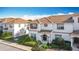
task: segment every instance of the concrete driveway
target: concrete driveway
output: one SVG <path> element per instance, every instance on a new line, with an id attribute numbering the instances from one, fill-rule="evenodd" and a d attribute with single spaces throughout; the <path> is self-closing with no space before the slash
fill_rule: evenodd
<path id="1" fill-rule="evenodd" d="M 0 51 L 21 51 L 23 50 L 13 47 L 11 47 L 11 46 L 0 43 Z"/>

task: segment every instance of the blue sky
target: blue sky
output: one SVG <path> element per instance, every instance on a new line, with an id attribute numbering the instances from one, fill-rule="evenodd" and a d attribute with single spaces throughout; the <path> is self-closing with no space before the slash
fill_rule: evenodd
<path id="1" fill-rule="evenodd" d="M 77 7 L 0 7 L 0 17 L 10 17 L 8 16 L 21 17 L 26 16 L 26 18 L 28 14 L 30 16 L 37 15 L 41 15 L 39 16 L 46 15 L 51 15 L 56 14 L 60 14 L 64 13 L 62 14 L 75 13 L 79 13 L 79 8 Z"/>

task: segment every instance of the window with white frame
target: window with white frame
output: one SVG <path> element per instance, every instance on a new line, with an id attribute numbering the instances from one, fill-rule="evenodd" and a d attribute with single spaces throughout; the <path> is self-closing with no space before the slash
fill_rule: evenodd
<path id="1" fill-rule="evenodd" d="M 3 25 L 5 26 L 4 29 L 4 30 L 8 30 L 7 24 Z"/>
<path id="2" fill-rule="evenodd" d="M 30 24 L 30 28 L 33 29 L 37 29 L 37 24 Z"/>
<path id="3" fill-rule="evenodd" d="M 12 27 L 11 23 L 9 27 L 12 28 L 13 26 Z"/>
<path id="4" fill-rule="evenodd" d="M 49 24 L 44 24 L 44 27 L 47 27 L 48 25 Z"/>
<path id="5" fill-rule="evenodd" d="M 7 25 L 8 24 L 5 24 L 5 28 Z"/>
<path id="6" fill-rule="evenodd" d="M 64 24 L 57 24 L 57 29 L 62 30 L 64 30 Z"/>
<path id="7" fill-rule="evenodd" d="M 24 28 L 25 27 L 28 25 L 24 24 Z"/>

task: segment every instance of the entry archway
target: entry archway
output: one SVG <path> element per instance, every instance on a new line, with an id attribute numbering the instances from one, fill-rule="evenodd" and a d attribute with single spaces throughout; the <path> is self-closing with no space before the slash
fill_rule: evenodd
<path id="1" fill-rule="evenodd" d="M 43 36 L 42 34 L 42 39 L 43 41 L 47 41 L 47 35 L 45 33 Z"/>

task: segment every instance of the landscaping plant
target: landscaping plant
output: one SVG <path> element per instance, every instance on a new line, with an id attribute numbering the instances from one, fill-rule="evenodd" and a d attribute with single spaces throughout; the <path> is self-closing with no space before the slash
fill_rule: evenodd
<path id="1" fill-rule="evenodd" d="M 12 33 L 10 32 L 3 32 L 1 38 L 2 39 L 7 40 L 11 40 L 12 36 Z"/>
<path id="2" fill-rule="evenodd" d="M 22 35 L 24 36 L 20 36 L 16 42 L 20 44 L 26 45 L 27 46 L 31 46 L 32 47 L 37 46 L 37 41 L 36 40 L 32 38 L 27 35 Z"/>
<path id="3" fill-rule="evenodd" d="M 66 43 L 62 37 L 58 37 L 60 38 L 55 38 L 55 41 L 54 39 L 49 47 L 50 48 L 54 48 L 67 50 L 72 50 L 71 45 L 71 43 L 67 42 Z"/>

